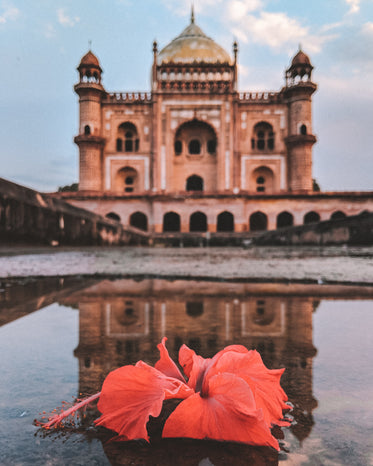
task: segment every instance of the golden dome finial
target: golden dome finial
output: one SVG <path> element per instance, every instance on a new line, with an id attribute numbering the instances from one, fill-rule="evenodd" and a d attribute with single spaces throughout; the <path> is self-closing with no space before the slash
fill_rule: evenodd
<path id="1" fill-rule="evenodd" d="M 194 24 L 195 20 L 194 9 L 194 5 L 192 1 L 191 10 L 191 24 Z"/>

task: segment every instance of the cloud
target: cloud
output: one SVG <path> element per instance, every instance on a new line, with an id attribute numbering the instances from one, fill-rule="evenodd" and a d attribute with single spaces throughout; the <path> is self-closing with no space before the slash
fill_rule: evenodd
<path id="1" fill-rule="evenodd" d="M 13 21 L 17 19 L 20 13 L 19 9 L 10 4 L 5 4 L 1 9 L 2 11 L 0 15 L 0 24 L 4 24 L 5 23 L 9 20 Z"/>
<path id="2" fill-rule="evenodd" d="M 64 9 L 60 7 L 57 11 L 58 22 L 63 26 L 66 27 L 72 27 L 81 20 L 80 19 L 80 18 L 76 16 L 75 17 L 71 17 L 66 14 Z"/>
<path id="3" fill-rule="evenodd" d="M 336 37 L 336 34 L 332 34 L 325 32 L 321 32 L 318 34 L 311 34 L 308 27 L 304 26 L 296 19 L 289 17 L 286 13 L 280 12 L 271 12 L 261 11 L 256 14 L 248 14 L 238 17 L 237 21 L 233 21 L 232 30 L 234 35 L 245 42 L 253 42 L 269 46 L 271 48 L 279 51 L 285 48 L 291 53 L 300 42 L 305 46 L 306 50 L 312 53 L 318 53 L 326 41 Z"/>
<path id="4" fill-rule="evenodd" d="M 228 16 L 230 20 L 234 21 L 238 21 L 250 12 L 257 10 L 262 6 L 261 0 L 231 0 L 228 4 L 227 8 L 228 12 Z"/>
<path id="5" fill-rule="evenodd" d="M 359 12 L 360 8 L 360 0 L 345 0 L 350 9 L 349 8 L 348 14 L 354 14 L 358 12 Z"/>

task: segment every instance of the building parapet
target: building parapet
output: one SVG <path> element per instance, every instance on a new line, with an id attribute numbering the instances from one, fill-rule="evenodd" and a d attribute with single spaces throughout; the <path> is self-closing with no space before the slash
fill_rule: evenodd
<path id="1" fill-rule="evenodd" d="M 239 101 L 246 102 L 261 102 L 265 101 L 270 103 L 277 102 L 280 100 L 280 93 L 278 92 L 239 92 L 238 95 Z"/>
<path id="2" fill-rule="evenodd" d="M 137 102 L 144 103 L 150 103 L 152 99 L 152 95 L 151 92 L 140 92 L 120 92 L 108 93 L 105 98 L 103 102 L 106 103 L 132 103 Z"/>

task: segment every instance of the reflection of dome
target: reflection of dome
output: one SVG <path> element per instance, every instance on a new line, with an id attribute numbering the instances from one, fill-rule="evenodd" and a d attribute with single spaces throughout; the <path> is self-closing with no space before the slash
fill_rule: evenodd
<path id="1" fill-rule="evenodd" d="M 227 63 L 232 64 L 231 58 L 225 50 L 210 38 L 206 36 L 202 30 L 194 23 L 194 20 L 192 16 L 192 22 L 184 31 L 161 50 L 157 59 L 158 64 L 165 63 L 181 63 L 190 64 L 195 62 L 200 63 Z"/>
<path id="2" fill-rule="evenodd" d="M 80 66 L 91 66 L 95 67 L 100 68 L 99 60 L 97 58 L 91 51 L 87 51 L 89 52 L 83 56 L 80 63 Z"/>
<path id="3" fill-rule="evenodd" d="M 294 57 L 292 61 L 291 66 L 295 66 L 301 64 L 310 65 L 311 63 L 309 57 L 300 49 Z"/>

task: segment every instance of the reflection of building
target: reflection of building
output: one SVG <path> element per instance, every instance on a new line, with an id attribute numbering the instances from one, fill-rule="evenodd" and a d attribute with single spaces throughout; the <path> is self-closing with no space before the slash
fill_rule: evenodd
<path id="1" fill-rule="evenodd" d="M 79 130 L 74 142 L 79 146 L 80 163 L 79 192 L 66 194 L 70 202 L 145 230 L 159 232 L 224 232 L 271 229 L 356 214 L 371 207 L 371 196 L 312 193 L 312 147 L 316 140 L 312 126 L 312 97 L 317 85 L 311 79 L 313 67 L 308 56 L 299 49 L 286 72 L 285 84 L 279 92 L 239 92 L 237 88 L 237 43 L 233 44 L 232 56 L 206 35 L 196 24 L 192 14 L 191 23 L 183 32 L 160 51 L 154 42 L 150 93 L 109 93 L 103 88 L 101 66 L 96 56 L 90 51 L 82 58 L 78 68 L 80 81 L 75 86 L 80 108 Z"/>
<path id="2" fill-rule="evenodd" d="M 191 347 L 204 357 L 210 357 L 228 344 L 242 344 L 248 348 L 257 348 L 268 368 L 286 367 L 283 385 L 295 407 L 294 414 L 302 417 L 302 422 L 292 427 L 296 436 L 301 440 L 309 434 L 313 424 L 312 411 L 317 404 L 312 392 L 312 360 L 316 353 L 312 340 L 312 316 L 315 302 L 313 298 L 281 296 L 281 286 L 277 286 L 278 296 L 255 290 L 255 285 L 240 284 L 147 280 L 136 282 L 130 279 L 102 282 L 72 296 L 63 302 L 79 302 L 80 322 L 80 339 L 75 354 L 79 359 L 80 377 L 80 391 L 90 393 L 99 389 L 108 372 L 122 365 L 136 362 L 141 359 L 151 364 L 155 363 L 159 356 L 156 346 L 164 335 L 168 337 L 168 348 L 172 357 L 176 360 L 179 347 L 184 343 Z"/>

